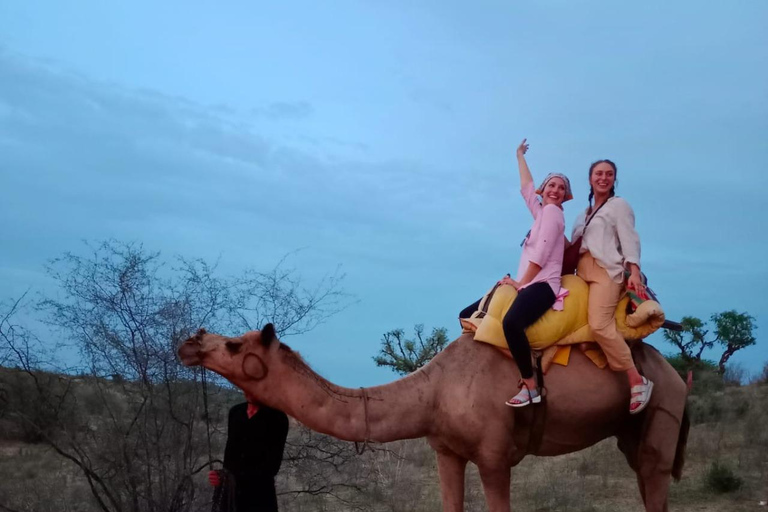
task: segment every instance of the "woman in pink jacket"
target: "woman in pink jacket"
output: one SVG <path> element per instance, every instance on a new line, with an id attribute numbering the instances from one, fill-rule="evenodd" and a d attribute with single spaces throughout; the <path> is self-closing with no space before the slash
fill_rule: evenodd
<path id="1" fill-rule="evenodd" d="M 506 277 L 500 282 L 516 287 L 518 295 L 504 318 L 502 323 L 506 340 L 521 373 L 520 392 L 505 403 L 512 407 L 521 407 L 542 401 L 533 373 L 530 347 L 524 330 L 551 308 L 562 310 L 563 298 L 568 292 L 560 288 L 565 238 L 564 234 L 565 224 L 562 204 L 573 198 L 568 177 L 558 173 L 549 174 L 538 189 L 534 190 L 533 180 L 525 158 L 528 147 L 525 138 L 516 151 L 520 178 L 521 193 L 534 219 L 533 226 L 523 242 L 523 249 L 516 280 Z M 541 195 L 541 202 L 535 195 Z"/>
<path id="2" fill-rule="evenodd" d="M 539 403 L 541 398 L 533 372 L 530 347 L 524 330 L 551 308 L 562 309 L 562 299 L 568 292 L 560 288 L 564 245 L 564 230 L 565 226 L 562 203 L 573 198 L 568 177 L 558 173 L 549 174 L 538 189 L 534 189 L 533 179 L 524 156 L 528 149 L 525 138 L 517 149 L 517 156 L 520 178 L 521 193 L 534 219 L 533 225 L 522 245 L 523 249 L 516 278 L 505 277 L 498 284 L 514 286 L 518 291 L 518 295 L 502 321 L 506 341 L 520 371 L 520 391 L 505 403 L 511 407 L 522 407 L 532 403 Z M 468 318 L 479 306 L 480 300 L 462 311 L 459 318 Z"/>

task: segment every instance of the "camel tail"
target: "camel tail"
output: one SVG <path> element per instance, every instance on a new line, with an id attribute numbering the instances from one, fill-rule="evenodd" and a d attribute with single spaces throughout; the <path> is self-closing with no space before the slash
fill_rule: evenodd
<path id="1" fill-rule="evenodd" d="M 680 480 L 682 476 L 683 467 L 685 462 L 685 452 L 689 433 L 690 423 L 688 412 L 686 407 L 682 418 L 673 466 L 672 475 L 676 482 Z"/>

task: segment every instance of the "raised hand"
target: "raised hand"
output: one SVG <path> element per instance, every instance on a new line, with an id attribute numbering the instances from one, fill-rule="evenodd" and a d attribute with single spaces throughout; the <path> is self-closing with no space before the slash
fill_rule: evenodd
<path id="1" fill-rule="evenodd" d="M 528 149 L 527 139 L 523 139 L 517 149 L 517 160 L 520 178 L 521 189 L 534 181 L 533 180 L 525 158 L 525 154 Z"/>
<path id="2" fill-rule="evenodd" d="M 519 156 L 523 156 L 527 152 L 529 148 L 529 144 L 527 143 L 527 139 L 523 139 L 523 140 L 517 149 L 517 155 Z"/>

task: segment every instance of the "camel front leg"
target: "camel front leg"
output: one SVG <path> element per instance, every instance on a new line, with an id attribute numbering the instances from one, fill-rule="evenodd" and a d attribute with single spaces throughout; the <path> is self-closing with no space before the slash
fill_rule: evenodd
<path id="1" fill-rule="evenodd" d="M 510 512 L 510 474 L 511 470 L 509 466 L 505 464 L 504 465 L 482 466 L 478 466 L 479 471 L 489 512 Z"/>
<path id="2" fill-rule="evenodd" d="M 639 475 L 637 479 L 642 479 L 641 485 L 642 493 L 646 511 L 651 512 L 668 512 L 668 491 L 671 479 L 671 474 L 654 471 L 648 475 Z"/>
<path id="3" fill-rule="evenodd" d="M 436 451 L 441 490 L 441 494 L 444 512 L 463 512 L 464 508 L 465 478 L 465 472 L 467 460 L 447 450 Z"/>

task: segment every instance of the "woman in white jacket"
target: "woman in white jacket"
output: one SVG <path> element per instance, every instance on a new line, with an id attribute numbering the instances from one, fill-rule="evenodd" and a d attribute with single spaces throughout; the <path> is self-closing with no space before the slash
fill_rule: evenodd
<path id="1" fill-rule="evenodd" d="M 645 288 L 640 277 L 640 240 L 634 226 L 635 222 L 633 210 L 624 199 L 615 196 L 617 169 L 615 164 L 609 160 L 599 160 L 591 165 L 589 175 L 590 187 L 590 207 L 578 217 L 575 223 L 571 241 L 582 237 L 577 275 L 586 281 L 589 287 L 588 322 L 597 342 L 604 352 L 612 370 L 626 372 L 631 389 L 630 413 L 635 414 L 643 410 L 648 403 L 654 384 L 639 373 L 634 364 L 629 347 L 616 328 L 615 319 L 616 306 L 628 288 L 642 298 L 646 298 Z"/>

